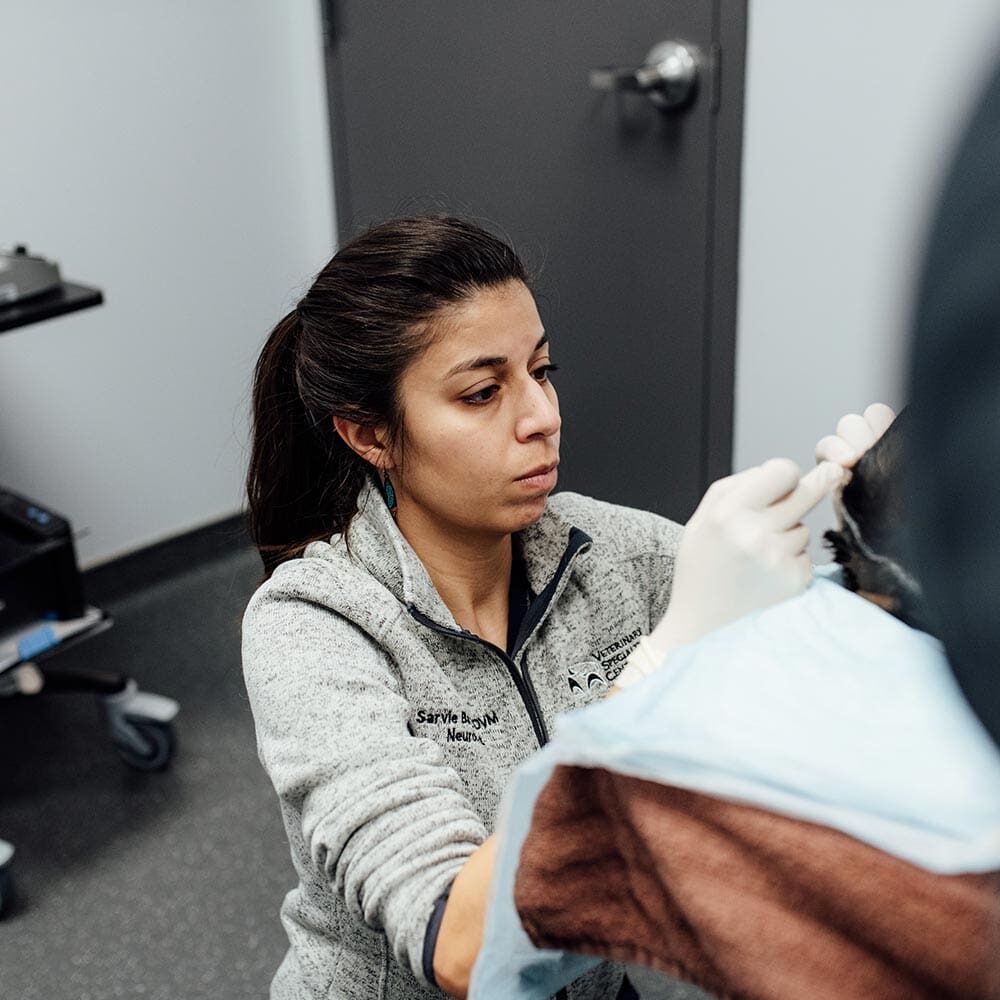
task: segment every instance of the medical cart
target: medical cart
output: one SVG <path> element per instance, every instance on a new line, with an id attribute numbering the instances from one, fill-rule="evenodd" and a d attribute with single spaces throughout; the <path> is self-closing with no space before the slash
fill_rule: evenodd
<path id="1" fill-rule="evenodd" d="M 49 663 L 57 654 L 110 628 L 113 620 L 102 610 L 87 603 L 76 558 L 71 526 L 65 518 L 36 500 L 0 487 L 0 696 L 26 696 L 58 692 L 89 692 L 97 695 L 114 749 L 129 766 L 149 772 L 165 768 L 175 750 L 173 720 L 180 706 L 168 697 L 140 691 L 132 678 L 98 669 L 51 669 Z M 98 305 L 104 300 L 100 290 L 62 282 L 57 266 L 18 247 L 12 254 L 0 253 L 0 333 L 76 310 Z M 0 914 L 11 891 L 12 845 L 0 840 Z"/>

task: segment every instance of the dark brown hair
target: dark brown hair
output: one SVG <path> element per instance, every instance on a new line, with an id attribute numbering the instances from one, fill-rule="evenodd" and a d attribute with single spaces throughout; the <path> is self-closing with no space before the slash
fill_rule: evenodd
<path id="1" fill-rule="evenodd" d="M 375 227 L 341 248 L 323 269 L 299 304 L 274 327 L 255 366 L 252 402 L 252 442 L 247 484 L 249 526 L 268 576 L 283 561 L 298 556 L 309 542 L 346 530 L 371 467 L 339 438 L 331 423 L 335 415 L 369 426 L 384 425 L 393 439 L 403 430 L 398 394 L 402 374 L 427 343 L 429 321 L 444 308 L 467 301 L 476 291 L 516 281 L 528 284 L 525 269 L 515 252 L 503 241 L 468 221 L 448 216 L 423 216 L 394 220 Z"/>

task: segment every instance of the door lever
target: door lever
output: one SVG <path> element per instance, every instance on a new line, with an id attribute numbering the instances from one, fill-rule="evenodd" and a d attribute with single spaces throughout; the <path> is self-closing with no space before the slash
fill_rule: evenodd
<path id="1" fill-rule="evenodd" d="M 665 41 L 656 45 L 649 53 L 644 64 L 637 68 L 604 67 L 591 70 L 589 75 L 590 87 L 603 91 L 630 91 L 643 93 L 662 111 L 679 111 L 692 102 L 697 91 L 698 75 L 703 60 L 700 51 L 696 46 L 680 41 Z"/>

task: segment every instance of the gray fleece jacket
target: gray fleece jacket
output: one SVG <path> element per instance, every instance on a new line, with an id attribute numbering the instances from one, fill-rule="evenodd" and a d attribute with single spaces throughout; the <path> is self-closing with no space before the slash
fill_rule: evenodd
<path id="1" fill-rule="evenodd" d="M 565 493 L 552 496 L 540 521 L 517 536 L 533 594 L 513 656 L 459 627 L 415 553 L 403 538 L 376 490 L 367 487 L 346 536 L 310 544 L 303 556 L 281 565 L 252 597 L 243 622 L 243 665 L 262 762 L 276 789 L 300 884 L 284 900 L 281 916 L 292 945 L 272 982 L 271 1000 L 415 1000 L 443 995 L 423 978 L 422 949 L 432 906 L 493 827 L 502 794 L 513 769 L 544 742 L 555 715 L 601 698 L 620 671 L 630 649 L 661 617 L 666 607 L 681 528 L 656 515 Z M 569 989 L 572 1000 L 616 997 L 621 970 L 604 965 Z"/>

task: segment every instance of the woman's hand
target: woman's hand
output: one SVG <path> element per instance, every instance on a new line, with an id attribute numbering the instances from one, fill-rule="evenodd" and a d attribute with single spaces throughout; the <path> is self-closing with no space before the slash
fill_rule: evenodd
<path id="1" fill-rule="evenodd" d="M 712 484 L 686 527 L 677 560 L 672 594 L 667 613 L 651 634 L 642 638 L 615 686 L 627 687 L 658 667 L 673 649 L 748 613 L 802 593 L 812 578 L 812 563 L 806 551 L 810 535 L 800 520 L 826 496 L 850 479 L 850 470 L 897 416 L 886 404 L 876 403 L 867 407 L 863 415 L 847 414 L 838 423 L 835 434 L 824 437 L 816 445 L 817 468 L 800 478 L 800 470 L 791 460 L 777 459 Z"/>
<path id="2" fill-rule="evenodd" d="M 800 520 L 839 484 L 845 472 L 839 463 L 823 462 L 803 477 L 797 464 L 787 459 L 773 459 L 759 466 L 715 482 L 709 489 L 685 528 L 677 558 L 671 597 L 667 613 L 650 636 L 645 637 L 617 683 L 624 688 L 657 666 L 673 649 L 750 612 L 794 596 L 805 590 L 812 578 L 812 563 L 807 551 L 809 532 Z"/>
<path id="3" fill-rule="evenodd" d="M 852 468 L 864 452 L 874 444 L 891 424 L 897 415 L 887 404 L 873 403 L 866 408 L 863 415 L 851 413 L 844 416 L 838 423 L 835 434 L 826 436 L 817 443 L 815 453 L 817 462 L 830 461 L 838 463 L 846 469 Z"/>

